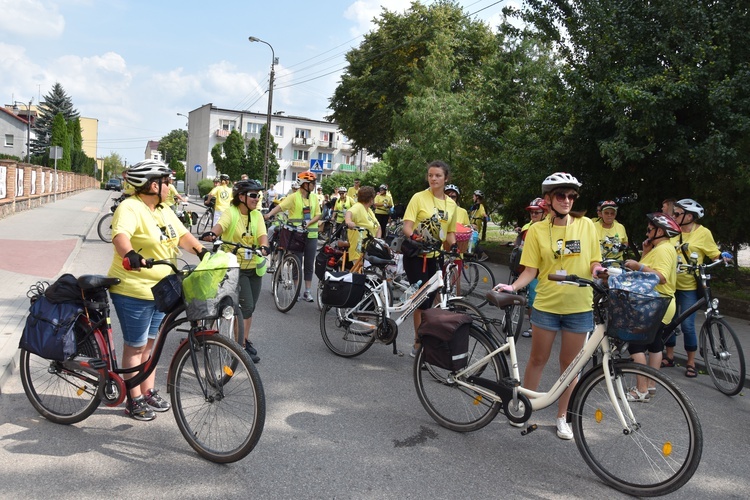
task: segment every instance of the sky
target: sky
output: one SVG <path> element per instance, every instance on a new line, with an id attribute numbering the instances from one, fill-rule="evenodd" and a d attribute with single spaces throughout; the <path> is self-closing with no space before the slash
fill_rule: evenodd
<path id="1" fill-rule="evenodd" d="M 331 113 L 327 106 L 346 66 L 345 53 L 363 42 L 363 35 L 373 29 L 372 20 L 385 9 L 401 13 L 411 5 L 410 0 L 325 0 L 317 3 L 300 0 L 226 0 L 222 2 L 115 0 L 0 0 L 0 104 L 5 105 L 16 101 L 38 103 L 59 81 L 81 116 L 99 120 L 98 157 L 117 152 L 129 165 L 143 159 L 147 141 L 159 139 L 174 129 L 187 128 L 187 120 L 180 116 L 210 102 L 220 108 L 266 113 L 271 50 L 266 44 L 248 42 L 251 35 L 271 44 L 277 59 L 272 111 L 319 120 Z M 466 13 L 495 27 L 508 0 L 458 0 Z M 421 0 L 428 5 L 435 0 Z"/>

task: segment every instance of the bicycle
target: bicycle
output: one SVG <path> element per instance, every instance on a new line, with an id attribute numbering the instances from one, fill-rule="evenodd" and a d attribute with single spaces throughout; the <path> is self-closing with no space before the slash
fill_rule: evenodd
<path id="1" fill-rule="evenodd" d="M 602 363 L 584 372 L 574 390 L 566 414 L 572 428 L 577 447 L 585 462 L 598 477 L 613 488 L 631 495 L 646 496 L 664 495 L 677 490 L 690 480 L 700 463 L 703 443 L 702 429 L 696 410 L 684 392 L 669 378 L 657 370 L 620 357 L 625 344 L 622 340 L 609 337 L 603 317 L 608 301 L 605 289 L 594 281 L 572 276 L 551 275 L 550 279 L 569 285 L 593 287 L 595 328 L 590 338 L 570 365 L 546 393 L 525 389 L 520 380 L 515 338 L 510 329 L 510 316 L 513 305 L 526 299 L 515 294 L 490 292 L 487 300 L 504 311 L 506 343 L 500 344 L 476 323 L 471 325 L 466 367 L 455 371 L 427 364 L 423 347 L 417 352 L 413 373 L 418 398 L 429 415 L 440 425 L 455 431 L 465 432 L 477 430 L 489 424 L 502 409 L 509 421 L 519 424 L 527 422 L 534 411 L 551 406 L 577 377 L 599 346 L 602 350 Z M 655 395 L 646 402 L 632 402 L 627 398 L 630 387 L 636 387 L 636 377 L 643 377 L 657 389 Z M 525 428 L 521 434 L 526 436 L 538 427 L 534 424 Z"/>
<path id="2" fill-rule="evenodd" d="M 368 255 L 366 250 L 363 254 L 374 270 L 364 269 L 368 279 L 365 285 L 366 289 L 362 298 L 352 308 L 341 308 L 326 306 L 321 310 L 320 323 L 321 334 L 325 344 L 334 354 L 344 357 L 358 356 L 368 350 L 377 340 L 386 345 L 393 344 L 393 354 L 403 356 L 403 352 L 397 350 L 396 341 L 399 327 L 413 311 L 425 301 L 434 291 L 439 291 L 436 307 L 471 314 L 473 318 L 483 325 L 486 318 L 475 306 L 458 298 L 449 296 L 449 288 L 442 272 L 437 272 L 410 297 L 406 297 L 401 303 L 394 303 L 391 293 L 391 285 L 386 274 L 386 267 L 395 262 Z M 390 318 L 393 313 L 399 315 L 395 320 Z M 438 251 L 441 257 L 449 252 Z M 444 268 L 441 262 L 440 269 Z"/>
<path id="3" fill-rule="evenodd" d="M 118 283 L 119 279 L 96 275 L 84 275 L 77 279 L 84 298 L 85 314 L 80 316 L 76 326 L 77 354 L 64 361 L 46 360 L 21 348 L 20 371 L 23 388 L 32 405 L 46 419 L 59 424 L 74 424 L 82 421 L 91 415 L 101 403 L 114 408 L 124 402 L 129 390 L 137 386 L 156 369 L 167 338 L 173 331 L 187 332 L 170 363 L 167 380 L 174 416 L 182 435 L 196 452 L 214 463 L 230 463 L 242 459 L 253 450 L 261 436 L 265 419 L 265 397 L 259 373 L 246 353 L 233 341 L 207 327 L 207 321 L 191 321 L 185 316 L 186 306 L 182 300 L 167 314 L 161 324 L 151 357 L 145 363 L 133 368 L 120 368 L 117 361 L 111 325 L 107 289 Z M 172 262 L 147 260 L 147 267 L 155 265 L 169 265 L 175 272 L 187 276 L 192 270 L 180 272 Z M 124 378 L 124 374 L 135 374 L 130 378 Z"/>
<path id="4" fill-rule="evenodd" d="M 674 317 L 668 325 L 664 325 L 660 333 L 665 341 L 672 336 L 681 323 L 694 313 L 704 308 L 705 320 L 700 330 L 698 338 L 698 349 L 706 365 L 706 370 L 719 391 L 729 396 L 734 396 L 743 390 L 746 373 L 744 354 L 738 336 L 719 312 L 719 300 L 712 296 L 710 286 L 711 276 L 706 271 L 724 262 L 720 259 L 710 264 L 697 264 L 697 257 L 691 257 L 691 264 L 678 264 L 680 270 L 693 274 L 698 284 L 698 290 L 702 295 L 697 302 L 678 316 Z"/>
<path id="5" fill-rule="evenodd" d="M 114 212 L 121 202 L 130 195 L 122 194 L 122 195 L 114 199 L 111 207 L 110 208 L 110 212 L 101 217 L 97 226 L 97 231 L 100 239 L 106 243 L 112 243 L 112 220 Z"/>
<path id="6" fill-rule="evenodd" d="M 208 231 L 213 227 L 213 223 L 215 211 L 215 200 L 211 200 L 213 201 L 208 205 L 206 210 L 200 217 L 195 225 L 196 230 L 196 234 L 200 235 Z"/>
<path id="7" fill-rule="evenodd" d="M 193 212 L 188 209 L 189 205 L 188 201 L 183 201 L 179 206 L 176 204 L 172 207 L 174 211 L 178 218 L 189 231 L 195 222 L 193 220 L 198 218 Z"/>
<path id="8" fill-rule="evenodd" d="M 281 312 L 285 313 L 291 310 L 297 302 L 303 280 L 302 263 L 295 253 L 282 245 L 279 233 L 279 239 L 276 244 L 276 248 L 273 255 L 272 264 L 275 268 L 272 284 L 272 292 L 276 308 Z M 289 219 L 280 222 L 280 231 L 285 229 L 289 231 L 291 241 L 295 234 L 299 237 L 307 238 L 307 230 L 303 220 Z"/>
<path id="9" fill-rule="evenodd" d="M 480 308 L 487 304 L 486 294 L 496 285 L 494 275 L 488 266 L 477 260 L 476 255 L 465 253 L 462 258 L 463 262 L 460 270 L 456 265 L 456 272 L 451 282 L 455 282 L 458 286 L 456 290 L 456 294 L 461 296 L 465 300 Z"/>

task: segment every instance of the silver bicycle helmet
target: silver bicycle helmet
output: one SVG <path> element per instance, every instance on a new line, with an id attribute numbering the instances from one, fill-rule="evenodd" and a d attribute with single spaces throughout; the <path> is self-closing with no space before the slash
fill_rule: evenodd
<path id="1" fill-rule="evenodd" d="M 681 199 L 675 203 L 675 205 L 692 214 L 698 219 L 702 218 L 705 212 L 702 206 L 693 199 Z"/>
<path id="2" fill-rule="evenodd" d="M 571 188 L 578 191 L 582 185 L 575 177 L 568 173 L 562 172 L 556 172 L 547 177 L 542 184 L 542 193 L 545 194 L 555 189 L 563 187 L 566 188 Z"/>
<path id="3" fill-rule="evenodd" d="M 458 194 L 456 195 L 460 195 L 460 191 L 458 187 L 456 185 L 452 184 L 445 185 L 444 192 L 452 191 L 454 191 Z"/>
<path id="4" fill-rule="evenodd" d="M 172 172 L 167 165 L 160 161 L 156 160 L 145 160 L 130 166 L 127 170 L 127 174 L 126 181 L 136 188 L 142 187 L 152 180 L 158 178 L 171 176 Z"/>

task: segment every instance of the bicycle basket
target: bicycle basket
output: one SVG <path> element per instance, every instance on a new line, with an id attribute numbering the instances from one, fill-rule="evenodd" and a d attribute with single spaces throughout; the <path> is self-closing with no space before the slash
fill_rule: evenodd
<path id="1" fill-rule="evenodd" d="M 279 233 L 279 238 L 278 247 L 293 252 L 304 252 L 307 239 L 306 232 L 295 231 L 282 227 Z"/>
<path id="2" fill-rule="evenodd" d="M 186 305 L 186 313 L 188 320 L 194 321 L 219 317 L 220 309 L 223 305 L 238 305 L 239 301 L 238 287 L 239 281 L 239 269 L 235 255 L 220 251 L 201 261 L 201 262 L 191 274 L 184 278 L 182 283 L 183 293 Z"/>
<path id="3" fill-rule="evenodd" d="M 607 314 L 608 320 L 606 335 L 635 344 L 649 344 L 653 341 L 672 298 L 667 296 L 647 295 L 623 289 L 609 289 Z"/>
<path id="4" fill-rule="evenodd" d="M 360 302 L 365 292 L 365 283 L 366 279 L 364 274 L 341 272 L 325 272 L 325 279 L 321 295 L 321 300 L 324 305 L 341 308 L 351 308 Z"/>

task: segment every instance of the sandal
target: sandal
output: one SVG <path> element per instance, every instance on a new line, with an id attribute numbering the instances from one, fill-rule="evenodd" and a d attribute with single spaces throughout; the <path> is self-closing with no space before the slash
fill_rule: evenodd
<path id="1" fill-rule="evenodd" d="M 662 368 L 673 367 L 675 366 L 674 360 L 675 359 L 664 356 L 661 362 L 661 366 Z"/>
<path id="2" fill-rule="evenodd" d="M 685 376 L 689 378 L 694 378 L 698 376 L 695 366 L 691 365 L 687 365 L 686 368 Z"/>

